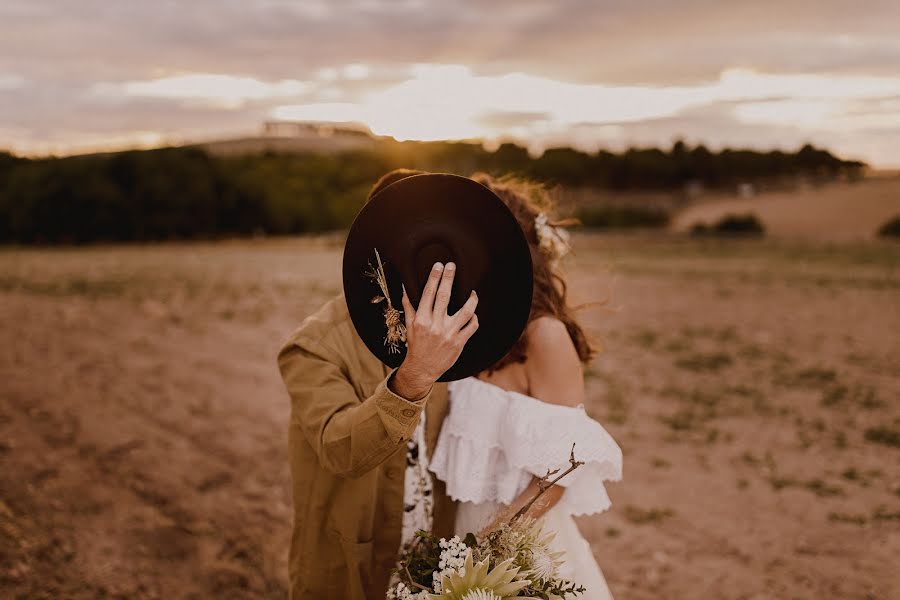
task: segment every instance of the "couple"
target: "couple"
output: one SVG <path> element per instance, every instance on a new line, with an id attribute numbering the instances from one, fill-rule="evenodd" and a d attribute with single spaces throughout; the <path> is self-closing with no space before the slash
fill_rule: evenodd
<path id="1" fill-rule="evenodd" d="M 567 232 L 547 222 L 548 196 L 542 188 L 478 173 L 471 178 L 494 193 L 515 218 L 527 243 L 533 284 L 526 324 L 503 357 L 474 374 L 446 382 L 441 379 L 456 364 L 477 330 L 491 331 L 478 317 L 479 296 L 474 292 L 456 302 L 459 310 L 449 311 L 456 273 L 464 266 L 434 261 L 415 304 L 403 286 L 401 298 L 406 353 L 398 367 L 376 356 L 348 309 L 346 274 L 345 290 L 304 321 L 279 351 L 278 364 L 292 403 L 289 431 L 289 453 L 293 484 L 294 526 L 289 557 L 291 599 L 383 599 L 399 552 L 421 528 L 444 537 L 486 532 L 519 510 L 537 491 L 539 478 L 555 467 L 566 467 L 573 442 L 576 458 L 586 463 L 551 489 L 528 509 L 527 516 L 543 519 L 545 531 L 554 531 L 553 549 L 565 552 L 562 574 L 587 588 L 583 598 L 601 600 L 612 597 L 589 546 L 571 517 L 601 512 L 610 506 L 602 481 L 621 478 L 621 450 L 607 432 L 584 412 L 583 366 L 594 352 L 566 304 L 565 285 L 556 264 L 567 248 Z M 373 187 L 368 200 L 393 183 L 423 172 L 403 169 L 387 173 Z"/>

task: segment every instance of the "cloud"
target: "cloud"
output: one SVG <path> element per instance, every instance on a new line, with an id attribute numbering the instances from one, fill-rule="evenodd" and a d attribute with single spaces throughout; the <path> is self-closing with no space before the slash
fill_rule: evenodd
<path id="1" fill-rule="evenodd" d="M 152 131 L 164 136 L 211 136 L 241 128 L 252 130 L 269 115 L 337 115 L 370 119 L 376 129 L 403 137 L 438 136 L 465 137 L 487 131 L 494 135 L 535 136 L 537 146 L 553 140 L 617 144 L 639 134 L 677 136 L 679 125 L 736 144 L 755 129 L 772 135 L 770 145 L 788 139 L 871 139 L 872 144 L 857 143 L 874 162 L 897 161 L 885 148 L 898 129 L 889 122 L 897 110 L 885 105 L 900 69 L 900 2 L 871 0 L 863 6 L 843 0 L 821 0 L 814 5 L 798 0 L 758 0 L 750 4 L 704 0 L 611 2 L 604 0 L 198 0 L 182 3 L 26 0 L 0 2 L 0 127 L 18 147 L 38 147 L 44 139 L 60 143 Z"/>
<path id="2" fill-rule="evenodd" d="M 8 74 L 0 73 L 0 91 L 19 89 L 25 85 L 25 78 L 16 74 Z"/>
<path id="3" fill-rule="evenodd" d="M 268 83 L 255 78 L 220 74 L 196 73 L 165 77 L 144 81 L 128 81 L 120 84 L 108 83 L 99 83 L 92 86 L 92 92 L 100 96 L 113 97 L 117 95 L 135 97 L 201 101 L 212 106 L 228 109 L 238 109 L 251 100 L 279 99 L 302 96 L 312 88 L 311 83 L 290 79 Z"/>
<path id="4" fill-rule="evenodd" d="M 880 0 L 867 1 L 865 11 L 843 0 L 820 0 L 812 11 L 807 2 L 762 0 L 752 3 L 727 3 L 711 0 L 609 2 L 593 0 L 519 1 L 436 0 L 412 2 L 225 0 L 193 0 L 188 3 L 111 3 L 104 0 L 82 0 L 76 4 L 34 0 L 27 2 L 4 2 L 0 10 L 0 70 L 14 61 L 45 77 L 66 77 L 76 72 L 95 81 L 143 78 L 160 68 L 192 72 L 235 72 L 267 79 L 308 78 L 313 70 L 334 65 L 427 62 L 470 64 L 494 73 L 519 71 L 582 82 L 639 83 L 675 83 L 715 77 L 725 68 L 741 66 L 776 72 L 885 68 L 897 65 L 900 48 L 894 29 L 900 18 L 899 3 Z"/>

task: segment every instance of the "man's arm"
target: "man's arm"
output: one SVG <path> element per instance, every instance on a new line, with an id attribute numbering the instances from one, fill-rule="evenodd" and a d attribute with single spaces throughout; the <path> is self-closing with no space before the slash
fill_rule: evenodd
<path id="1" fill-rule="evenodd" d="M 340 360 L 319 342 L 297 342 L 279 352 L 278 364 L 292 403 L 292 423 L 298 426 L 318 456 L 323 467 L 340 476 L 358 477 L 384 461 L 403 443 L 411 437 L 436 381 L 458 358 L 466 342 L 479 326 L 475 310 L 477 298 L 474 293 L 459 311 L 452 316 L 446 314 L 455 268 L 452 262 L 446 268 L 436 263 L 426 284 L 418 309 L 413 308 L 404 290 L 402 298 L 406 321 L 408 351 L 403 364 L 389 373 L 378 385 L 372 395 L 360 402 L 353 387 L 340 367 Z"/>
<path id="2" fill-rule="evenodd" d="M 298 425 L 318 456 L 321 466 L 339 476 L 358 477 L 384 461 L 402 444 L 411 437 L 432 390 L 416 401 L 410 401 L 394 392 L 388 383 L 395 375 L 397 369 L 393 369 L 378 385 L 372 395 L 360 402 L 353 387 L 343 374 L 337 363 L 320 348 L 307 345 L 294 344 L 282 350 L 278 357 L 278 365 L 292 402 L 292 421 Z"/>

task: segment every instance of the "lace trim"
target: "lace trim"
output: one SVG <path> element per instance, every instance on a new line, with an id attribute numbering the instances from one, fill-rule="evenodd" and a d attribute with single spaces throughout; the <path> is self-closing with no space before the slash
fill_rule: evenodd
<path id="1" fill-rule="evenodd" d="M 446 483 L 448 495 L 458 501 L 510 503 L 528 484 L 533 476 L 543 476 L 549 469 L 567 469 L 571 445 L 574 441 L 576 458 L 586 463 L 560 482 L 566 489 L 559 503 L 572 515 L 590 514 L 606 510 L 611 503 L 602 482 L 620 480 L 622 471 L 621 449 L 601 425 L 587 415 L 583 409 L 550 404 L 526 395 L 509 391 L 472 377 L 450 383 L 450 412 L 444 422 L 429 469 Z"/>

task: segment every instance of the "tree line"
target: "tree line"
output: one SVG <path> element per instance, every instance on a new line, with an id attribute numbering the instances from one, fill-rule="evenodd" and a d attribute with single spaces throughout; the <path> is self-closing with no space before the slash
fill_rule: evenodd
<path id="1" fill-rule="evenodd" d="M 617 190 L 674 190 L 694 181 L 713 188 L 749 182 L 804 176 L 824 179 L 858 175 L 865 164 L 841 159 L 824 150 L 807 145 L 795 152 L 723 149 L 717 152 L 676 142 L 670 150 L 634 148 L 618 154 L 605 151 L 587 153 L 569 148 L 552 148 L 536 159 L 521 146 L 507 143 L 490 152 L 479 144 L 443 142 L 383 142 L 374 149 L 328 154 L 297 153 L 281 154 L 267 152 L 241 156 L 213 156 L 198 146 L 55 158 L 27 159 L 0 151 L 0 242 L 41 243 L 209 238 L 232 235 L 315 233 L 347 227 L 364 201 L 371 185 L 385 172 L 399 166 L 467 175 L 478 169 L 500 175 L 511 172 L 553 184 L 602 187 Z"/>

